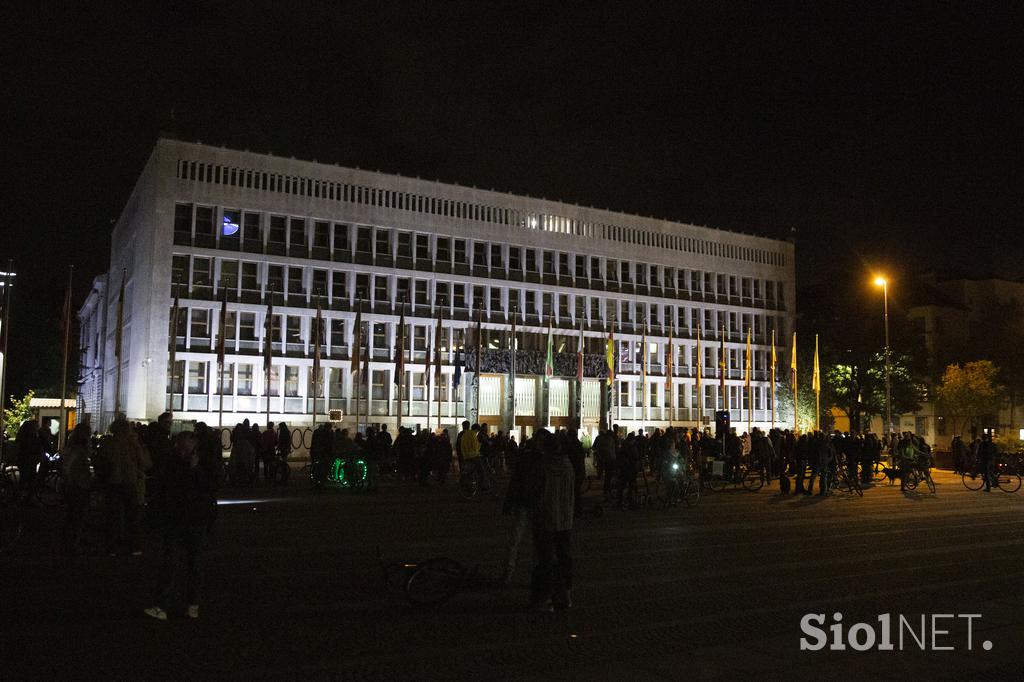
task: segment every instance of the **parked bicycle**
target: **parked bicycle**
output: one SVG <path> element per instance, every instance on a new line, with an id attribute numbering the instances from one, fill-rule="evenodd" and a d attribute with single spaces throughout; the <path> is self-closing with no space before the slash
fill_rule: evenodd
<path id="1" fill-rule="evenodd" d="M 460 473 L 459 482 L 459 489 L 461 496 L 465 499 L 472 499 L 480 490 L 497 495 L 497 485 L 494 474 L 489 465 L 484 459 L 479 457 L 467 462 Z"/>
<path id="2" fill-rule="evenodd" d="M 469 568 L 457 561 L 446 557 L 431 558 L 420 562 L 386 563 L 379 546 L 375 549 L 385 583 L 389 588 L 401 592 L 412 605 L 418 607 L 430 607 L 442 604 L 463 589 L 495 587 L 497 583 L 494 579 L 481 573 L 479 564 Z"/>
<path id="3" fill-rule="evenodd" d="M 984 471 L 980 464 L 973 465 L 969 471 L 962 474 L 962 483 L 969 490 L 976 491 L 985 487 L 987 477 L 990 487 L 994 486 L 1005 492 L 1014 493 L 1020 489 L 1022 484 L 1021 476 L 1015 471 L 1013 467 L 1004 462 L 998 462 L 988 471 Z"/>

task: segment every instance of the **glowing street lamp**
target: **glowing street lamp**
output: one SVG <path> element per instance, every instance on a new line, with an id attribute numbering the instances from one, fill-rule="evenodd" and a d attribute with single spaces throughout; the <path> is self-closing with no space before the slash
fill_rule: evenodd
<path id="1" fill-rule="evenodd" d="M 888 319 L 888 282 L 886 278 L 882 276 L 877 276 L 874 280 L 875 285 L 883 288 L 884 312 L 885 344 L 885 374 L 886 396 L 886 424 L 887 432 L 891 435 L 892 431 L 891 408 L 890 358 L 889 322 Z"/>

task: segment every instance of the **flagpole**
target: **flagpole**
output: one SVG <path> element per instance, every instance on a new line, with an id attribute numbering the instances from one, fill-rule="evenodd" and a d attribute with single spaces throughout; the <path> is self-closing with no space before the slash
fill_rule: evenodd
<path id="1" fill-rule="evenodd" d="M 702 376 L 703 368 L 703 351 L 701 341 L 701 326 L 698 324 L 697 333 L 697 345 L 696 349 L 697 353 L 696 380 L 697 404 L 697 425 L 699 429 L 702 424 L 703 412 Z"/>
<path id="2" fill-rule="evenodd" d="M 272 286 L 268 293 L 268 299 L 267 318 L 265 322 L 265 336 L 264 359 L 266 413 L 266 426 L 269 430 L 270 425 L 271 403 L 271 374 L 273 357 L 272 353 L 273 331 L 273 302 L 274 290 Z"/>
<path id="3" fill-rule="evenodd" d="M 641 378 L 641 391 L 642 395 L 641 416 L 640 432 L 644 433 L 647 413 L 647 361 L 648 351 L 646 338 L 647 324 L 646 316 L 643 323 L 642 335 Z"/>
<path id="4" fill-rule="evenodd" d="M 673 376 L 674 370 L 674 319 L 670 319 L 669 324 L 669 333 L 668 344 L 666 348 L 665 368 L 666 372 L 666 389 L 669 394 L 669 399 L 668 403 L 669 407 L 669 428 L 673 428 L 674 410 L 675 405 L 674 394 Z"/>
<path id="5" fill-rule="evenodd" d="M 748 332 L 746 354 L 746 363 L 745 367 L 746 373 L 746 389 L 748 406 L 747 410 L 748 434 L 752 433 L 752 416 L 753 406 L 751 382 L 752 365 L 751 348 L 751 330 L 748 326 Z"/>
<path id="6" fill-rule="evenodd" d="M 219 395 L 218 428 L 223 428 L 224 388 L 224 374 L 226 318 L 226 289 L 221 281 L 222 306 L 220 316 L 218 334 L 218 345 Z"/>
<path id="7" fill-rule="evenodd" d="M 437 422 L 438 434 L 441 430 L 441 381 L 443 377 L 441 366 L 441 347 L 439 338 L 435 338 L 436 349 L 434 374 L 435 372 L 435 389 L 437 392 Z M 438 324 L 435 337 L 443 337 L 443 304 L 439 304 L 438 317 Z"/>
<path id="8" fill-rule="evenodd" d="M 176 374 L 176 339 L 178 330 L 178 326 L 180 287 L 180 278 L 175 285 L 175 292 L 174 303 L 172 308 L 171 342 L 169 355 L 170 365 L 170 396 L 168 409 L 173 414 L 174 407 L 173 402 Z"/>
<path id="9" fill-rule="evenodd" d="M 64 309 L 64 326 L 61 404 L 61 414 L 60 429 L 58 437 L 58 451 L 62 449 L 66 441 L 67 419 L 65 402 L 66 397 L 67 372 L 70 338 L 71 314 L 71 292 L 73 280 L 73 265 L 69 265 L 68 278 Z"/>
<path id="10" fill-rule="evenodd" d="M 818 333 L 815 336 L 815 351 L 813 371 L 813 386 L 815 393 L 816 404 L 815 423 L 815 430 L 820 430 L 820 373 L 819 366 L 818 343 Z"/>
<path id="11" fill-rule="evenodd" d="M 7 369 L 9 365 L 8 345 L 9 333 L 10 311 L 12 302 L 11 291 L 14 276 L 13 269 L 13 260 L 9 258 L 6 270 L 2 297 L 3 305 L 3 317 L 0 329 L 0 336 L 2 359 L 2 367 L 0 367 L 0 438 L 6 439 L 6 433 L 4 429 L 4 412 Z M 100 408 L 102 415 L 102 402 Z"/>
<path id="12" fill-rule="evenodd" d="M 118 303 L 115 345 L 115 352 L 117 363 L 116 371 L 115 394 L 114 421 L 120 413 L 121 403 L 120 397 L 122 373 L 123 331 L 124 295 L 125 290 L 126 268 L 123 271 Z"/>
<path id="13" fill-rule="evenodd" d="M 316 431 L 316 424 L 318 401 L 318 396 L 320 389 L 320 385 L 322 342 L 322 317 L 320 293 L 316 293 L 317 313 L 315 321 L 314 336 L 313 390 L 312 417 L 312 430 Z"/>
<path id="14" fill-rule="evenodd" d="M 771 429 L 775 430 L 775 421 L 776 381 L 776 365 L 777 363 L 776 352 L 775 329 L 773 327 L 772 332 L 771 369 L 770 379 L 771 383 L 770 389 L 771 393 Z"/>
<path id="15" fill-rule="evenodd" d="M 474 380 L 476 387 L 474 398 L 475 406 L 476 422 L 480 423 L 480 394 L 482 386 L 482 345 L 483 341 L 482 334 L 482 309 L 477 309 L 476 366 Z"/>
<path id="16" fill-rule="evenodd" d="M 796 339 L 796 333 L 794 330 L 792 339 L 791 360 L 791 370 L 793 389 L 794 413 L 793 412 L 794 426 L 794 434 L 798 432 L 798 397 L 797 384 L 798 380 L 797 375 L 797 362 Z"/>
<path id="17" fill-rule="evenodd" d="M 723 324 L 720 333 L 720 353 L 719 364 L 720 384 L 721 410 L 726 411 L 730 413 L 730 424 L 731 422 L 731 411 L 728 406 L 728 398 L 726 388 L 727 351 L 725 345 L 725 338 L 726 332 Z"/>
<path id="18" fill-rule="evenodd" d="M 510 383 L 511 407 L 510 406 L 511 422 L 509 430 L 510 436 L 516 427 L 516 415 L 515 392 L 516 371 L 517 335 L 516 329 L 518 314 L 518 306 L 513 311 L 512 323 L 511 346 L 511 361 L 510 365 L 511 371 Z"/>
<path id="19" fill-rule="evenodd" d="M 396 335 L 396 340 L 398 347 L 398 362 L 396 363 L 397 383 L 398 388 L 397 399 L 397 429 L 400 433 L 402 426 L 402 398 L 404 382 L 405 364 L 404 360 L 405 338 L 405 310 L 406 302 L 404 299 L 401 304 L 401 312 L 399 324 L 399 329 Z"/>

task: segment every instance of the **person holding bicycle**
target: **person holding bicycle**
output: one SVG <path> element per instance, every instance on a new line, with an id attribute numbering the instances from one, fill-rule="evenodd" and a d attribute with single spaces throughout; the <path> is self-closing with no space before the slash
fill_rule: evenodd
<path id="1" fill-rule="evenodd" d="M 997 454 L 995 444 L 992 439 L 992 434 L 989 432 L 983 434 L 981 442 L 978 448 L 978 457 L 979 469 L 983 477 L 985 484 L 984 492 L 991 492 L 991 487 L 995 478 L 995 467 Z"/>

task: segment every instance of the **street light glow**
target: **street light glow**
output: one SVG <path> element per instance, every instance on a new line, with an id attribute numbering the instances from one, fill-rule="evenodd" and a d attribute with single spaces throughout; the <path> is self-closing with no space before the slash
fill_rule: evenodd
<path id="1" fill-rule="evenodd" d="M 875 276 L 874 283 L 876 286 L 883 287 L 887 284 L 886 278 L 881 276 Z"/>

